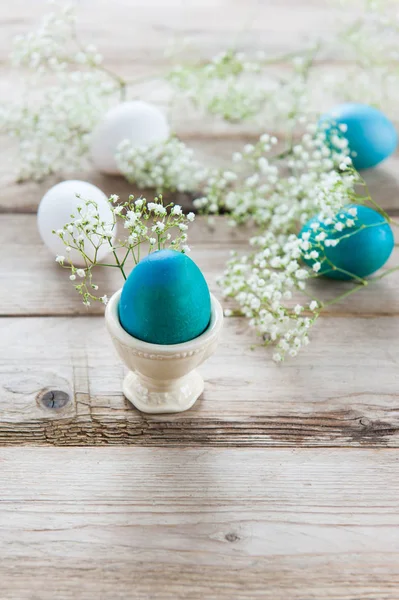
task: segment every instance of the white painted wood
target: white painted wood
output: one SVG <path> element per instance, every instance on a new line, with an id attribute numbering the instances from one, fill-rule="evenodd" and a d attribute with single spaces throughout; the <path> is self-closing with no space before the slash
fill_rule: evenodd
<path id="1" fill-rule="evenodd" d="M 331 318 L 321 320 L 312 334 L 312 343 L 294 360 L 277 366 L 271 359 L 271 352 L 265 349 L 252 350 L 251 345 L 255 340 L 244 319 L 227 319 L 217 352 L 199 369 L 206 383 L 204 394 L 189 412 L 171 416 L 142 416 L 121 394 L 126 370 L 113 348 L 102 317 L 32 318 L 2 318 L 0 345 L 0 444 L 54 444 L 58 445 L 127 444 L 151 445 L 290 446 L 329 446 L 398 447 L 399 430 L 397 357 L 399 353 L 399 319 L 382 317 L 365 319 Z M 58 390 L 70 395 L 70 402 L 58 410 L 45 407 L 41 400 L 44 393 Z"/>
<path id="2" fill-rule="evenodd" d="M 3 295 L 0 304 L 0 315 L 20 316 L 25 315 L 75 315 L 104 314 L 104 306 L 100 303 L 95 303 L 87 310 L 68 277 L 68 272 L 55 263 L 55 259 L 43 244 L 38 233 L 35 215 L 22 215 L 8 214 L 0 216 L 0 287 L 8 292 Z M 192 249 L 191 257 L 204 272 L 212 293 L 220 297 L 222 289 L 217 284 L 217 279 L 223 272 L 230 257 L 230 249 L 236 249 L 241 252 L 248 252 L 248 240 L 256 230 L 249 228 L 230 228 L 224 217 L 217 218 L 213 227 L 209 227 L 206 218 L 198 217 L 189 230 L 189 243 Z M 399 271 L 398 271 L 360 291 L 342 302 L 328 309 L 327 314 L 364 316 L 371 315 L 398 315 Z M 99 295 L 106 294 L 110 297 L 123 283 L 123 279 L 118 269 L 100 269 L 95 276 L 100 287 Z M 322 280 L 314 282 L 311 288 L 316 296 L 326 301 L 350 289 L 352 284 Z M 399 250 L 395 248 L 394 253 L 385 268 L 390 268 L 398 264 Z M 227 299 L 222 302 L 225 307 L 235 307 L 234 302 Z M 133 265 L 132 261 L 126 264 L 128 272 Z"/>
<path id="3" fill-rule="evenodd" d="M 2 529 L 0 541 L 2 595 L 7 598 L 48 600 L 56 596 L 68 600 L 79 596 L 79 600 L 127 598 L 148 599 L 195 598 L 250 600 L 257 598 L 279 600 L 327 599 L 334 600 L 397 600 L 399 546 L 399 473 L 396 452 L 362 450 L 296 450 L 126 449 L 82 449 L 20 448 L 0 450 L 1 469 L 4 480 L 0 510 Z"/>

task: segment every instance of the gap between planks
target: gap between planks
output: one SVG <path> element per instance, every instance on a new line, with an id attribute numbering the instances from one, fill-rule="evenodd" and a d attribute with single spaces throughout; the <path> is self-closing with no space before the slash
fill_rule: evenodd
<path id="1" fill-rule="evenodd" d="M 3 597 L 12 600 L 52 600 L 56 595 L 64 600 L 100 598 L 106 600 L 133 598 L 139 600 L 202 600 L 265 600 L 397 600 L 399 548 L 399 466 L 396 453 L 372 450 L 308 450 L 198 449 L 94 448 L 86 449 L 15 448 L 0 450 L 3 478 L 0 517 L 2 532 L 0 543 L 0 573 Z"/>
<path id="2" fill-rule="evenodd" d="M 81 318 L 73 320 L 69 318 L 3 319 L 0 352 L 3 358 L 0 368 L 0 445 L 79 445 L 200 446 L 309 447 L 399 447 L 399 428 L 397 356 L 399 352 L 399 319 L 330 319 L 314 330 L 312 342 L 297 358 L 282 365 L 272 363 L 270 351 L 265 349 L 251 350 L 252 337 L 242 319 L 228 319 L 218 351 L 201 369 L 206 383 L 205 392 L 189 413 L 160 416 L 143 415 L 136 411 L 121 393 L 125 369 L 114 351 L 102 318 Z M 63 391 L 71 400 L 62 409 L 52 410 L 42 406 L 39 399 L 43 391 Z"/>
<path id="3" fill-rule="evenodd" d="M 59 267 L 43 244 L 38 233 L 35 215 L 3 214 L 0 218 L 0 237 L 2 241 L 0 252 L 0 284 L 5 292 L 0 303 L 0 316 L 26 316 L 103 315 L 103 306 L 99 303 L 93 304 L 89 310 L 84 306 L 68 277 L 67 272 Z M 234 249 L 241 253 L 248 252 L 248 240 L 256 231 L 251 227 L 233 228 L 229 227 L 224 217 L 216 217 L 214 226 L 209 228 L 206 217 L 198 217 L 191 228 L 189 241 L 192 248 L 192 257 L 203 271 L 212 292 L 220 297 L 221 289 L 217 282 L 218 277 L 222 274 L 230 257 L 230 249 Z M 345 318 L 361 318 L 377 316 L 393 316 L 398 314 L 399 271 L 384 279 L 361 290 L 352 296 L 325 310 L 323 317 L 341 316 Z M 315 280 L 309 284 L 314 295 L 325 302 L 351 288 L 354 284 L 327 280 Z M 95 278 L 100 287 L 99 292 L 109 296 L 122 285 L 123 281 L 117 269 L 96 269 Z M 399 248 L 397 245 L 385 268 L 396 266 L 399 261 Z M 237 308 L 233 300 L 223 299 L 224 308 Z M 298 295 L 292 299 L 293 305 L 303 302 L 303 297 Z"/>

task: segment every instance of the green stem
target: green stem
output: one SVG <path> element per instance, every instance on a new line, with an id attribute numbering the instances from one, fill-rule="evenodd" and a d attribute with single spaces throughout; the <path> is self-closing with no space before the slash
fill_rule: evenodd
<path id="1" fill-rule="evenodd" d="M 397 266 L 384 271 L 383 273 L 368 280 L 363 280 L 363 283 L 358 285 L 342 294 L 338 296 L 332 300 L 326 303 L 322 303 L 322 309 L 323 309 L 334 304 L 364 288 L 365 286 L 380 280 L 384 278 L 394 272 L 399 270 L 399 266 Z"/>
<path id="2" fill-rule="evenodd" d="M 112 250 L 112 252 L 116 262 L 116 266 L 118 266 L 125 280 L 127 279 L 123 266 L 120 262 L 113 246 L 111 238 L 107 238 L 108 240 L 108 242 Z"/>
<path id="3" fill-rule="evenodd" d="M 360 284 L 349 290 L 341 294 L 332 300 L 326 303 L 322 303 L 322 311 L 325 308 L 335 304 L 347 297 L 358 291 L 370 282 L 365 281 L 365 282 L 366 283 Z"/>

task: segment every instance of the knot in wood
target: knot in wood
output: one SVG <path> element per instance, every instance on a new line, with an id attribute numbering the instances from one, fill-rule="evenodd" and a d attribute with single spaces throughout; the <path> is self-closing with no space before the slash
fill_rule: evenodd
<path id="1" fill-rule="evenodd" d="M 225 535 L 225 538 L 227 541 L 232 543 L 237 541 L 240 539 L 238 535 L 236 533 L 232 532 Z"/>
<path id="2" fill-rule="evenodd" d="M 59 390 L 50 390 L 46 389 L 39 392 L 37 399 L 40 405 L 41 405 L 47 409 L 57 410 L 63 408 L 70 400 L 69 394 L 63 391 Z"/>

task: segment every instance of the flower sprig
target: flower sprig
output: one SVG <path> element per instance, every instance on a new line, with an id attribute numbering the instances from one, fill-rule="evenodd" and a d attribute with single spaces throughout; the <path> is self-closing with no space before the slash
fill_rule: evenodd
<path id="1" fill-rule="evenodd" d="M 268 228 L 274 233 L 292 233 L 297 231 L 298 223 L 303 223 L 316 213 L 322 213 L 332 217 L 342 206 L 342 198 L 352 189 L 357 176 L 355 172 L 346 169 L 351 162 L 347 141 L 339 127 L 330 126 L 328 137 L 333 143 L 328 143 L 326 130 L 312 123 L 308 123 L 305 127 L 305 132 L 297 143 L 292 143 L 280 152 L 274 151 L 278 143 L 277 137 L 264 133 L 255 144 L 246 144 L 241 152 L 235 152 L 232 157 L 232 168 L 228 170 L 215 170 L 208 179 L 204 188 L 204 195 L 193 202 L 200 211 L 211 214 L 228 211 L 232 225 L 245 223 L 251 220 L 257 225 Z"/>
<path id="2" fill-rule="evenodd" d="M 66 164 L 69 170 L 82 167 L 88 155 L 90 133 L 116 97 L 123 97 L 127 82 L 104 66 L 102 56 L 94 45 L 82 45 L 76 33 L 76 17 L 73 5 L 55 5 L 54 11 L 45 16 L 37 30 L 16 37 L 11 57 L 12 64 L 17 68 L 23 67 L 22 84 L 26 89 L 20 102 L 5 103 L 0 104 L 0 128 L 18 143 L 20 162 L 18 176 L 19 181 L 29 179 L 40 180 L 53 173 L 63 171 Z M 40 78 L 40 94 L 31 95 L 32 89 L 37 89 Z"/>
<path id="3" fill-rule="evenodd" d="M 134 146 L 128 139 L 120 143 L 116 157 L 116 161 L 121 172 L 130 183 L 135 183 L 140 189 L 153 188 L 159 193 L 167 191 L 196 192 L 206 179 L 209 171 L 194 157 L 194 151 L 177 138 L 173 136 L 164 142 L 147 146 Z"/>
<path id="4" fill-rule="evenodd" d="M 99 266 L 117 268 L 121 271 L 122 278 L 126 281 L 128 262 L 139 263 L 143 246 L 150 253 L 167 247 L 185 253 L 190 251 L 187 241 L 187 233 L 188 227 L 195 217 L 193 213 L 184 214 L 180 205 L 170 203 L 165 206 L 161 195 L 150 202 L 141 197 L 136 199 L 131 195 L 126 203 L 118 203 L 119 197 L 113 194 L 109 199 L 111 220 L 105 220 L 94 201 L 80 198 L 83 202 L 77 207 L 76 214 L 71 214 L 71 220 L 61 229 L 53 232 L 65 245 L 65 256 L 59 254 L 55 261 L 70 272 L 69 277 L 78 293 L 82 296 L 84 305 L 90 306 L 91 301 L 102 301 L 105 305 L 108 299 L 106 295 L 99 296 L 95 293 L 100 288 L 93 280 L 93 268 Z M 117 223 L 118 219 L 123 228 L 124 235 L 117 238 Z M 79 267 L 73 257 L 76 252 L 79 258 Z M 100 257 L 108 254 L 106 263 Z M 83 268 L 80 264 L 83 260 Z"/>
<path id="5" fill-rule="evenodd" d="M 269 56 L 265 51 L 261 50 L 250 56 L 242 52 L 231 49 L 217 54 L 208 61 L 190 65 L 177 65 L 168 74 L 167 79 L 177 92 L 187 98 L 199 109 L 233 123 L 263 118 L 266 114 L 274 120 L 287 121 L 306 109 L 306 84 L 313 61 L 319 49 L 318 43 L 297 52 L 278 56 Z M 269 68 L 287 62 L 292 67 L 287 77 L 277 76 Z"/>
<path id="6" fill-rule="evenodd" d="M 248 319 L 250 325 L 262 339 L 262 346 L 274 345 L 273 359 L 277 362 L 283 361 L 286 356 L 295 357 L 301 349 L 309 343 L 309 333 L 319 316 L 332 305 L 397 271 L 399 266 L 393 267 L 366 279 L 344 270 L 332 262 L 325 253 L 327 248 L 336 246 L 343 240 L 358 234 L 360 228 L 364 230 L 375 225 L 365 225 L 359 221 L 356 207 L 345 210 L 345 218 L 339 213 L 332 218 L 319 219 L 313 223 L 313 237 L 309 231 L 300 234 L 280 235 L 267 231 L 251 239 L 250 243 L 253 248 L 251 253 L 240 256 L 235 252 L 227 264 L 227 268 L 219 281 L 225 297 L 233 298 L 238 306 L 238 311 Z M 327 301 L 315 295 L 315 289 L 312 283 L 321 276 L 332 272 L 337 270 L 352 280 L 349 288 Z M 339 237 L 331 236 L 331 231 L 340 233 Z M 390 217 L 385 217 L 391 224 L 395 224 Z M 227 314 L 233 313 L 229 308 Z M 346 199 L 351 201 L 352 195 Z"/>

